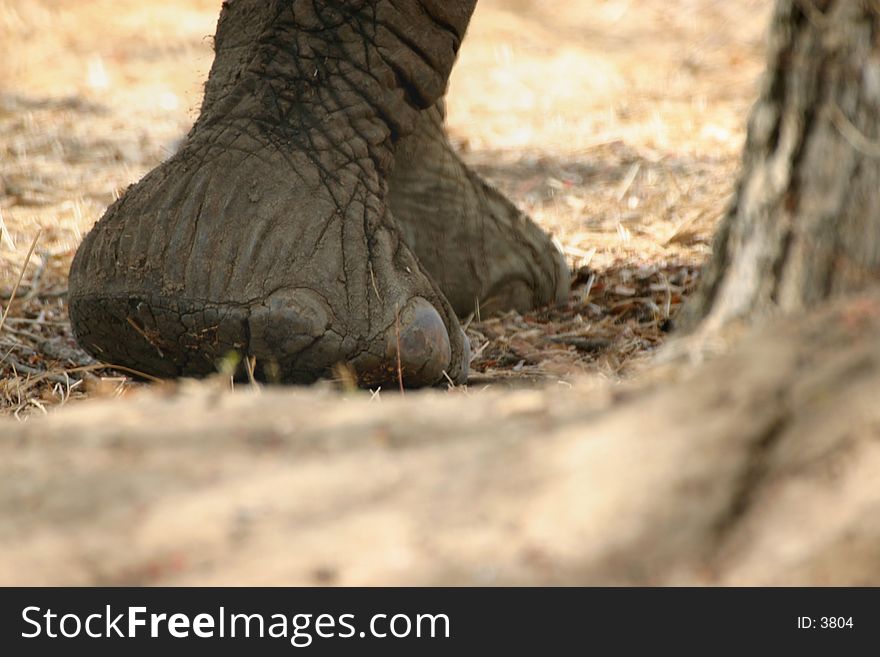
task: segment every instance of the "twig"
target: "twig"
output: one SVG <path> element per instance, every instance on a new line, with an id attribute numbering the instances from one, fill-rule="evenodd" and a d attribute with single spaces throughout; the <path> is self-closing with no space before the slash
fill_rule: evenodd
<path id="1" fill-rule="evenodd" d="M 256 356 L 245 356 L 245 367 L 249 382 L 255 391 L 260 392 L 260 387 L 255 377 Z"/>
<path id="2" fill-rule="evenodd" d="M 396 346 L 397 366 L 397 371 L 399 383 L 399 387 L 401 395 L 405 396 L 405 391 L 403 377 L 402 363 L 400 350 L 401 346 L 400 339 L 400 320 L 399 305 L 396 306 L 395 319 Z"/>
<path id="3" fill-rule="evenodd" d="M 29 356 L 37 355 L 39 352 L 32 347 L 28 345 L 22 343 L 14 342 L 10 341 L 0 340 L 0 347 L 9 348 L 11 352 L 17 350 L 26 352 L 26 355 L 31 355 Z"/>
<path id="4" fill-rule="evenodd" d="M 128 373 L 151 381 L 155 383 L 162 383 L 162 379 L 128 367 L 124 366 L 106 363 L 94 363 L 94 364 L 59 370 L 67 375 L 81 372 L 85 373 L 100 370 L 115 370 Z M 44 370 L 37 370 L 33 373 L 36 377 L 33 382 L 37 382 L 44 379 L 60 375 Z"/>
<path id="5" fill-rule="evenodd" d="M 486 348 L 492 343 L 488 340 L 475 350 L 473 350 L 469 363 L 470 364 L 474 363 L 477 359 L 481 357 Z M 444 374 L 448 377 L 448 376 L 444 370 Z"/>
<path id="6" fill-rule="evenodd" d="M 32 298 L 47 299 L 64 297 L 68 295 L 68 288 L 63 288 L 59 289 L 34 292 L 30 286 L 24 286 L 22 287 L 28 291 L 26 297 L 27 298 Z M 0 294 L 0 299 L 5 300 L 9 300 L 11 292 L 7 291 L 2 291 Z M 14 318 L 10 318 L 11 322 Z"/>
<path id="7" fill-rule="evenodd" d="M 703 219 L 709 214 L 711 210 L 703 210 L 694 213 L 677 223 L 669 236 L 659 243 L 663 246 L 668 246 L 677 242 L 686 234 L 688 228 L 698 221 Z"/>
<path id="8" fill-rule="evenodd" d="M 660 279 L 665 288 L 664 317 L 665 321 L 670 319 L 672 302 L 672 289 L 668 278 L 665 273 L 659 272 Z"/>
<path id="9" fill-rule="evenodd" d="M 32 405 L 39 409 L 44 415 L 48 415 L 48 411 L 46 409 L 44 405 L 34 398 L 28 398 L 28 404 Z"/>
<path id="10" fill-rule="evenodd" d="M 161 383 L 164 379 L 150 375 L 138 370 L 124 366 L 108 363 L 96 363 L 96 364 L 79 367 L 66 370 L 68 373 L 81 371 L 86 372 L 101 369 L 116 370 L 129 373 L 156 383 Z"/>
<path id="11" fill-rule="evenodd" d="M 39 296 L 40 289 L 42 278 L 49 261 L 50 254 L 43 252 L 40 256 L 40 261 L 35 272 L 31 278 L 27 291 L 22 298 L 24 300 L 30 300 Z"/>
<path id="12" fill-rule="evenodd" d="M 15 251 L 16 249 L 14 242 L 11 237 L 6 226 L 3 216 L 2 209 L 0 209 L 0 241 L 6 244 L 7 248 L 12 251 Z"/>
<path id="13" fill-rule="evenodd" d="M 9 318 L 8 324 L 5 328 L 6 333 L 27 338 L 36 342 L 44 341 L 44 338 L 30 331 L 13 328 L 11 324 L 16 322 L 18 318 Z"/>
<path id="14" fill-rule="evenodd" d="M 454 390 L 458 389 L 455 383 L 451 378 L 446 371 L 447 370 L 443 370 L 443 375 L 448 382 L 449 384 L 449 389 Z"/>
<path id="15" fill-rule="evenodd" d="M 617 191 L 616 196 L 617 202 L 622 201 L 633 185 L 641 169 L 641 162 L 637 162 L 632 165 Z"/>
<path id="16" fill-rule="evenodd" d="M 16 294 L 24 275 L 26 269 L 42 231 L 43 230 L 39 228 L 33 240 L 23 265 L 21 269 L 19 277 L 11 293 L 9 301 L 3 314 L 0 318 L 0 330 L 1 332 L 9 312 L 14 301 Z"/>
<path id="17" fill-rule="evenodd" d="M 572 245 L 561 245 L 561 251 L 566 255 L 571 256 L 580 260 L 579 265 L 583 267 L 590 265 L 598 250 L 596 247 L 585 250 Z"/>
<path id="18" fill-rule="evenodd" d="M 379 291 L 371 262 L 368 262 L 368 267 L 372 284 L 372 286 L 378 300 L 381 302 L 382 298 Z"/>
<path id="19" fill-rule="evenodd" d="M 69 321 L 55 321 L 40 319 L 10 317 L 8 320 L 9 323 L 24 324 L 35 324 L 45 326 L 69 326 Z"/>
<path id="20" fill-rule="evenodd" d="M 19 372 L 36 377 L 30 381 L 36 383 L 42 380 L 48 380 L 57 383 L 65 384 L 69 383 L 69 378 L 30 366 L 22 363 L 13 358 L 9 358 L 7 353 L 6 361 L 13 370 L 17 376 Z"/>
<path id="21" fill-rule="evenodd" d="M 147 333 L 145 329 L 141 328 L 132 317 L 127 317 L 127 323 L 154 348 L 155 348 L 160 358 L 164 358 L 164 354 L 160 348 Z"/>

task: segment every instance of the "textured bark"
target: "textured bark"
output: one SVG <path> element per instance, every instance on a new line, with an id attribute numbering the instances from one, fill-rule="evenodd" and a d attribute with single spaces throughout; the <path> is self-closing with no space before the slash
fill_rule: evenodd
<path id="1" fill-rule="evenodd" d="M 777 309 L 792 311 L 808 308 L 838 293 L 860 289 L 880 279 L 880 18 L 878 3 L 852 0 L 778 0 L 771 28 L 769 63 L 760 98 L 751 115 L 741 177 L 735 199 L 723 221 L 702 286 L 681 321 L 690 328 L 703 319 L 708 327 L 767 314 Z"/>
<path id="2" fill-rule="evenodd" d="M 838 301 L 795 323 L 785 321 L 753 331 L 734 352 L 652 388 L 628 391 L 582 388 L 460 395 L 431 392 L 370 402 L 369 395 L 340 397 L 316 389 L 229 393 L 219 384 L 190 384 L 176 394 L 156 391 L 125 400 L 92 401 L 25 424 L 0 419 L 0 584 L 317 584 L 366 585 L 483 584 L 597 584 L 880 585 L 880 487 L 876 484 L 880 461 L 880 300 L 875 296 Z"/>
<path id="3" fill-rule="evenodd" d="M 570 276 L 565 259 L 548 235 L 501 193 L 463 163 L 450 144 L 444 129 L 444 104 L 423 111 L 413 134 L 402 141 L 397 150 L 394 170 L 389 181 L 389 204 L 407 242 L 461 318 L 475 311 L 483 316 L 512 309 L 522 312 L 553 303 L 564 303 L 569 296 Z"/>

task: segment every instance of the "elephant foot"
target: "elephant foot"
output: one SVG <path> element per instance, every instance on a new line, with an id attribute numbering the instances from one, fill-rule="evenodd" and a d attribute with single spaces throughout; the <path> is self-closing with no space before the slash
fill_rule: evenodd
<path id="1" fill-rule="evenodd" d="M 412 130 L 421 108 L 439 99 L 469 15 L 460 5 L 400 3 L 329 3 L 242 0 L 224 4 L 216 41 L 217 55 L 199 120 L 178 152 L 132 187 L 106 213 L 79 247 L 70 272 L 70 317 L 79 344 L 103 360 L 159 376 L 206 375 L 231 354 L 256 360 L 256 375 L 288 382 L 311 382 L 343 362 L 352 368 L 363 386 L 424 386 L 467 379 L 469 347 L 451 305 L 404 241 L 386 203 L 386 181 L 398 138 Z M 418 32 L 440 53 L 429 62 L 420 52 L 406 49 L 412 21 L 419 21 Z"/>
<path id="2" fill-rule="evenodd" d="M 395 164 L 389 183 L 389 204 L 406 242 L 415 253 L 424 268 L 434 279 L 461 318 L 477 310 L 484 316 L 513 309 L 522 312 L 545 305 L 566 303 L 570 289 L 570 274 L 564 257 L 546 233 L 502 194 L 465 165 L 453 149 L 444 131 L 443 102 L 421 113 L 414 133 L 402 140 L 397 149 Z"/>

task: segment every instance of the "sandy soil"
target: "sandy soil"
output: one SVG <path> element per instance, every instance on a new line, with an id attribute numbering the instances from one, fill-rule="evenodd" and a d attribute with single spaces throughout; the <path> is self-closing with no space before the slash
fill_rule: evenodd
<path id="1" fill-rule="evenodd" d="M 620 387 L 489 391 L 467 397 L 428 392 L 379 400 L 314 388 L 229 392 L 218 382 L 139 394 L 136 399 L 94 401 L 23 423 L 0 419 L 0 584 L 163 585 L 549 585 L 878 585 L 880 534 L 880 407 L 875 400 L 880 381 L 880 298 L 876 295 L 834 302 L 796 323 L 787 319 L 753 332 L 732 351 L 674 382 Z"/>

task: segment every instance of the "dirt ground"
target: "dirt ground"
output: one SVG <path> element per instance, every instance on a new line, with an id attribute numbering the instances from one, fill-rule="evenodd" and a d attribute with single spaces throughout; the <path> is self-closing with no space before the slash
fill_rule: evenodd
<path id="1" fill-rule="evenodd" d="M 556 236 L 571 262 L 576 282 L 569 306 L 520 315 L 468 320 L 475 356 L 470 388 L 568 383 L 587 374 L 614 381 L 627 376 L 665 339 L 670 319 L 695 284 L 715 226 L 734 185 L 748 109 L 756 94 L 769 4 L 762 0 L 533 0 L 481 0 L 448 95 L 450 132 L 468 161 Z M 73 4 L 44 0 L 0 0 L 0 304 L 6 314 L 0 337 L 0 412 L 22 418 L 89 397 L 123 394 L 144 385 L 78 351 L 67 324 L 65 298 L 67 267 L 82 236 L 124 189 L 172 152 L 197 115 L 202 86 L 212 61 L 211 38 L 220 2 L 213 0 L 81 0 Z"/>
<path id="2" fill-rule="evenodd" d="M 880 585 L 880 404 L 880 295 L 838 301 L 795 323 L 785 319 L 752 333 L 733 349 L 677 381 L 656 385 L 491 390 L 470 397 L 428 392 L 377 400 L 327 390 L 278 388 L 229 394 L 219 381 L 136 395 L 136 400 L 96 400 L 20 424 L 6 419 L 0 443 L 0 584 L 61 585 L 795 585 Z"/>

